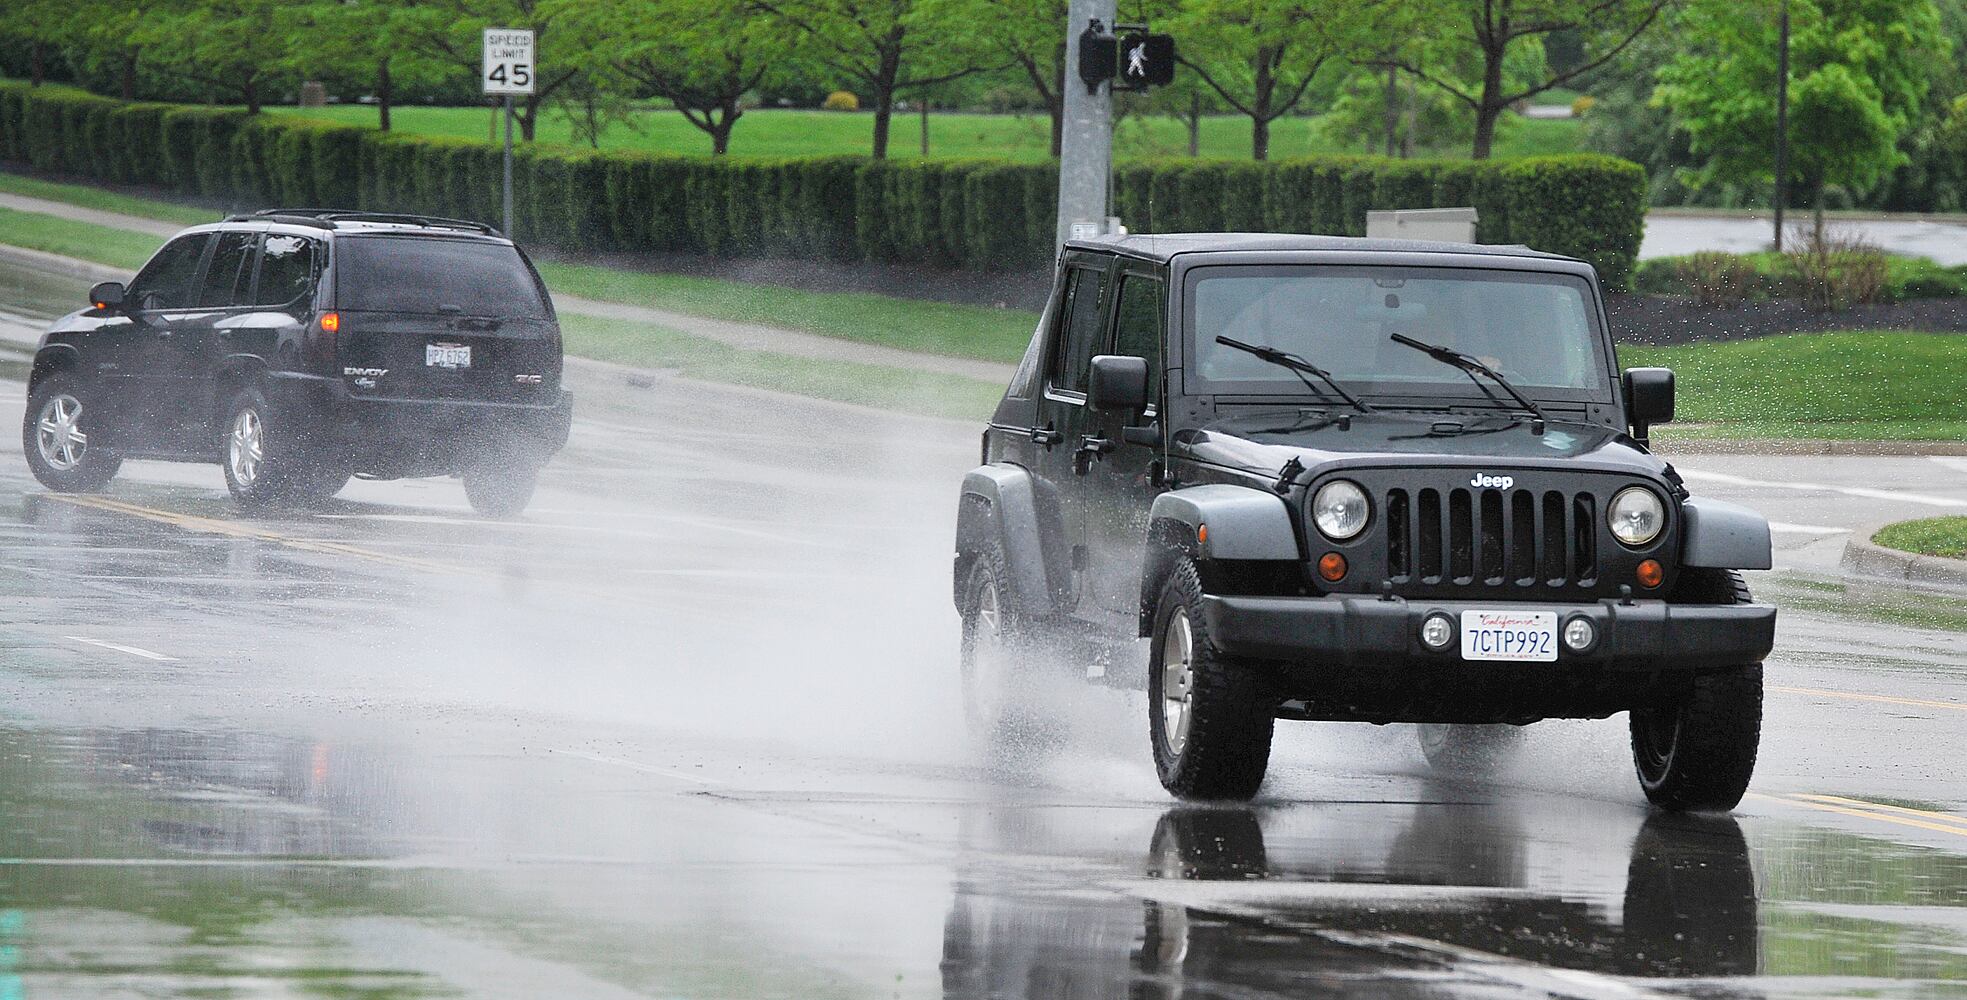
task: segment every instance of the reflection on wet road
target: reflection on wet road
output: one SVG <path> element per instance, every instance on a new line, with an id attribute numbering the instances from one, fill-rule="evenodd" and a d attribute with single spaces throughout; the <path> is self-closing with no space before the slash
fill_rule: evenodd
<path id="1" fill-rule="evenodd" d="M 1779 520 L 1780 570 L 1752 582 L 1784 608 L 1762 762 L 1752 797 L 1734 817 L 1672 818 L 1647 812 L 1628 775 L 1622 720 L 1541 725 L 1511 758 L 1451 779 L 1432 776 L 1401 727 L 1285 725 L 1266 792 L 1251 808 L 1171 807 L 1146 762 L 1140 696 L 1097 688 L 1066 695 L 1071 741 L 984 757 L 960 734 L 947 577 L 954 479 L 975 459 L 975 429 L 577 366 L 578 426 L 524 521 L 476 520 L 455 482 L 359 483 L 319 513 L 248 519 L 229 508 L 216 469 L 134 463 L 102 497 L 55 497 L 35 486 L 18 456 L 0 462 L 0 905 L 0 996 L 753 997 L 1819 996 L 1947 994 L 1967 973 L 1967 800 L 1959 738 L 1967 724 L 1967 600 L 1851 585 L 1829 573 L 1842 532 L 1927 505 L 1900 495 L 1967 501 L 1959 470 L 1922 459 L 1687 458 L 1701 490 L 1763 507 Z M 18 382 L 0 382 L 10 420 L 22 403 Z M 1871 498 L 1794 486 L 1864 487 Z"/>

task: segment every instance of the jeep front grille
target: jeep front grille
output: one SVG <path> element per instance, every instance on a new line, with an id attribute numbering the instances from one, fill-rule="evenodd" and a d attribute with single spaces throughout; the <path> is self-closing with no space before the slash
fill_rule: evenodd
<path id="1" fill-rule="evenodd" d="M 1590 587 L 1598 580 L 1598 501 L 1594 493 L 1549 491 L 1457 488 L 1388 489 L 1384 496 L 1387 571 L 1392 583 L 1465 586 Z"/>

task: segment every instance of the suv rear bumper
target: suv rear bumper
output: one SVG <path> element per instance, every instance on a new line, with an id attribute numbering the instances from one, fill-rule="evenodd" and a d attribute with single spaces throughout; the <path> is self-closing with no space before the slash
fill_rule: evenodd
<path id="1" fill-rule="evenodd" d="M 1766 605 L 1670 605 L 1660 600 L 1636 600 L 1626 605 L 1613 598 L 1593 603 L 1411 601 L 1368 597 L 1210 597 L 1201 610 L 1215 644 L 1228 655 L 1283 662 L 1289 676 L 1328 675 L 1337 670 L 1357 675 L 1383 676 L 1403 668 L 1494 667 L 1563 671 L 1567 668 L 1588 668 L 1591 673 L 1689 671 L 1761 662 L 1773 648 L 1776 608 Z M 1560 628 L 1574 616 L 1589 619 L 1597 629 L 1597 642 L 1581 653 L 1559 645 L 1557 662 L 1462 661 L 1459 633 L 1444 651 L 1428 650 L 1419 639 L 1422 623 L 1430 614 L 1445 613 L 1459 627 L 1463 610 L 1511 610 L 1556 612 Z"/>
<path id="2" fill-rule="evenodd" d="M 322 443 L 341 448 L 364 470 L 409 476 L 456 471 L 458 461 L 475 450 L 524 451 L 543 462 L 566 445 L 571 430 L 571 394 L 563 390 L 541 402 L 517 402 L 358 396 L 338 379 L 302 376 L 269 379 L 269 403 L 277 408 L 290 408 L 310 426 L 331 431 L 338 437 Z"/>

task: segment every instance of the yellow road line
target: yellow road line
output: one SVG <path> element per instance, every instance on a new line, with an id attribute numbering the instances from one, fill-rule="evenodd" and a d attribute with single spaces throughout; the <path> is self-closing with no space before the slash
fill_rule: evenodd
<path id="1" fill-rule="evenodd" d="M 1759 800 L 1797 806 L 1845 816 L 1876 821 L 1967 838 L 1967 825 L 1951 825 L 1967 821 L 1952 819 L 1947 823 L 1932 822 L 1910 816 L 1896 815 L 1885 810 L 1899 808 L 1831 796 L 1797 795 L 1775 796 L 1750 792 L 1747 797 Z M 1942 814 L 1900 809 L 1897 811 L 1933 816 Z M 1846 801 L 1863 807 L 1859 808 L 1837 804 Z M 1818 799 L 1826 799 L 1831 801 L 1813 801 Z"/>
<path id="2" fill-rule="evenodd" d="M 1796 793 L 1790 797 L 1832 804 L 1853 807 L 1887 811 L 1898 814 L 1922 817 L 1941 822 L 1951 823 L 1967 828 L 1967 817 L 1946 813 L 1900 806 L 1838 796 L 1818 794 Z"/>
<path id="3" fill-rule="evenodd" d="M 1967 711 L 1967 703 L 1896 697 L 1814 688 L 1779 686 L 1767 686 L 1766 691 L 1781 693 L 1806 695 L 1838 699 L 1958 711 Z"/>

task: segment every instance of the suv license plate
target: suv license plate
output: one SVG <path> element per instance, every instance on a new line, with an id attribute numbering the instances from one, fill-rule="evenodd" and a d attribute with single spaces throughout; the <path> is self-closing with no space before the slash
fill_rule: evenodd
<path id="1" fill-rule="evenodd" d="M 1471 610 L 1461 614 L 1461 656 L 1464 661 L 1523 661 L 1554 662 L 1557 658 L 1557 616 L 1556 612 Z"/>
<path id="2" fill-rule="evenodd" d="M 467 345 L 432 343 L 426 346 L 426 366 L 450 369 L 471 368 L 471 347 Z"/>

